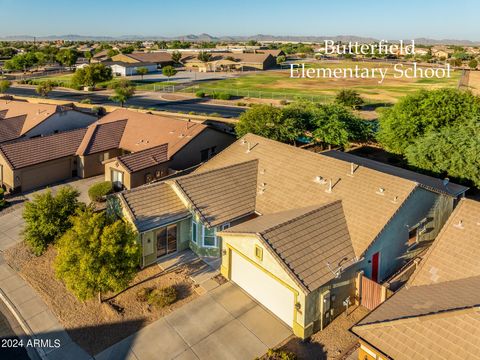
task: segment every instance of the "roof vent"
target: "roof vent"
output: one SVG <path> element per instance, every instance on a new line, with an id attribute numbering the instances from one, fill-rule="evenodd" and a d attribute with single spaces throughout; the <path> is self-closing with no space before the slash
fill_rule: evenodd
<path id="1" fill-rule="evenodd" d="M 454 227 L 459 228 L 457 229 L 462 229 L 464 228 L 463 221 L 464 220 L 459 220 L 455 225 L 454 223 Z"/>
<path id="2" fill-rule="evenodd" d="M 327 183 L 327 180 L 325 179 L 321 176 L 316 176 L 314 179 L 315 182 L 319 184 L 323 185 Z"/>
<path id="3" fill-rule="evenodd" d="M 376 193 L 380 195 L 385 195 L 385 190 L 386 192 L 385 188 L 382 187 L 378 188 L 378 189 Z"/>
<path id="4" fill-rule="evenodd" d="M 263 194 L 265 193 L 267 184 L 266 183 L 262 183 L 259 185 L 259 189 L 258 194 L 262 195 Z"/>
<path id="5" fill-rule="evenodd" d="M 248 147 L 247 148 L 246 153 L 247 153 L 251 152 L 252 148 L 250 142 L 246 141 L 248 142 L 246 142 Z"/>
<path id="6" fill-rule="evenodd" d="M 442 181 L 444 186 L 447 186 L 449 183 L 449 178 L 444 178 L 446 179 L 442 179 L 444 180 Z"/>
<path id="7" fill-rule="evenodd" d="M 352 162 L 351 161 L 350 167 L 350 171 L 348 175 L 350 176 L 354 176 L 354 174 L 356 170 L 356 164 Z"/>
<path id="8" fill-rule="evenodd" d="M 394 197 L 392 201 L 393 203 L 397 203 L 398 201 L 398 196 L 394 196 Z"/>
<path id="9" fill-rule="evenodd" d="M 330 193 L 332 192 L 332 187 L 333 189 L 332 184 L 332 179 L 329 179 L 328 183 L 329 183 L 328 187 L 325 191 L 325 192 Z"/>

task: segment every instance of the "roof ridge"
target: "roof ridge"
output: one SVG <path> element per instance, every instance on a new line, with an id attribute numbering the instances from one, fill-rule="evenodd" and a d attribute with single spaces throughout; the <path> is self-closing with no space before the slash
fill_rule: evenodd
<path id="1" fill-rule="evenodd" d="M 13 142 L 3 143 L 5 144 L 0 144 L 0 148 L 10 145 L 14 143 L 19 143 L 29 141 L 34 141 L 39 139 L 43 139 L 55 136 L 63 135 L 64 134 L 78 131 L 78 132 L 82 131 L 86 131 L 87 128 L 83 127 L 84 128 L 80 128 L 68 130 L 41 136 L 37 137 L 27 138 L 20 138 L 17 140 Z"/>
<path id="2" fill-rule="evenodd" d="M 319 207 L 308 211 L 307 212 L 285 221 L 281 223 L 275 225 L 260 232 L 259 234 L 263 236 L 265 234 L 274 230 L 292 223 L 292 222 L 297 221 L 310 215 L 329 207 L 334 205 L 338 203 L 342 203 L 342 199 L 338 199 L 330 202 L 319 205 Z M 302 208 L 295 208 L 287 210 L 282 212 L 287 212 L 292 211 L 299 210 Z M 312 205 L 304 208 L 310 208 L 316 205 Z M 277 214 L 281 213 L 279 212 L 275 213 L 271 213 L 271 215 Z M 342 210 L 343 212 L 343 207 Z"/>
<path id="3" fill-rule="evenodd" d="M 101 123 L 100 120 L 97 121 L 90 126 L 93 126 L 94 128 L 90 137 L 87 144 L 86 143 L 85 149 L 83 153 L 88 153 L 92 144 L 93 139 L 94 137 L 102 126 L 112 125 L 116 124 L 123 123 L 122 135 L 120 137 L 119 145 L 122 140 L 126 125 L 128 121 L 127 119 L 123 119 L 121 120 L 117 120 L 109 122 Z"/>
<path id="4" fill-rule="evenodd" d="M 228 169 L 249 163 L 251 163 L 255 162 L 259 163 L 259 159 L 251 159 L 253 160 L 248 160 L 243 162 L 237 163 L 230 165 L 201 172 L 189 174 L 182 176 L 178 177 L 173 181 L 177 182 L 177 180 L 181 180 L 181 179 L 198 177 L 198 176 L 207 174 L 215 172 L 222 170 Z"/>
<path id="5" fill-rule="evenodd" d="M 448 314 L 460 312 L 480 311 L 480 304 L 473 305 L 460 307 L 456 307 L 438 311 L 401 317 L 397 318 L 380 321 L 376 321 L 368 323 L 362 324 L 357 323 L 352 328 L 371 328 L 387 326 L 392 323 L 405 322 L 415 321 L 416 319 L 423 318 L 419 321 L 425 321 L 425 318 L 440 317 L 444 317 Z"/>

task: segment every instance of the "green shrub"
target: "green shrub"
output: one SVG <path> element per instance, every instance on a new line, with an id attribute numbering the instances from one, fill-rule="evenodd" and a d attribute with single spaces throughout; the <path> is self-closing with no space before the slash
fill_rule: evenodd
<path id="1" fill-rule="evenodd" d="M 92 112 L 99 116 L 102 116 L 106 114 L 106 109 L 103 107 L 99 106 L 95 106 L 93 107 L 92 108 Z"/>
<path id="2" fill-rule="evenodd" d="M 83 99 L 80 101 L 80 103 L 85 104 L 90 104 L 92 103 L 91 99 L 87 98 Z"/>
<path id="3" fill-rule="evenodd" d="M 245 106 L 248 105 L 244 102 L 237 102 L 236 105 L 239 106 Z"/>
<path id="4" fill-rule="evenodd" d="M 201 98 L 205 97 L 205 95 L 206 95 L 204 91 L 197 91 L 195 94 L 195 96 Z"/>
<path id="5" fill-rule="evenodd" d="M 230 100 L 232 97 L 232 95 L 228 93 L 213 93 L 212 96 L 214 99 L 225 100 Z"/>
<path id="6" fill-rule="evenodd" d="M 112 193 L 113 191 L 113 184 L 109 181 L 105 181 L 93 185 L 89 188 L 88 193 L 90 200 L 100 202 L 98 201 L 103 201 L 105 196 Z"/>
<path id="7" fill-rule="evenodd" d="M 148 301 L 150 295 L 153 290 L 153 288 L 147 287 L 139 289 L 136 293 L 136 297 L 137 301 L 145 302 Z"/>
<path id="8" fill-rule="evenodd" d="M 4 189 L 2 188 L 0 188 L 0 209 L 4 208 L 5 206 L 6 208 L 7 203 L 5 199 L 4 198 Z"/>
<path id="9" fill-rule="evenodd" d="M 281 100 L 280 101 L 280 105 L 287 105 L 288 103 L 288 101 L 284 99 L 283 99 Z"/>
<path id="10" fill-rule="evenodd" d="M 174 286 L 170 286 L 164 288 L 152 290 L 148 295 L 147 301 L 149 305 L 159 308 L 162 308 L 169 305 L 173 304 L 177 299 L 177 291 Z"/>
<path id="11" fill-rule="evenodd" d="M 288 351 L 283 350 L 279 350 L 269 349 L 266 354 L 262 357 L 262 360 L 296 360 L 297 356 L 293 353 Z"/>

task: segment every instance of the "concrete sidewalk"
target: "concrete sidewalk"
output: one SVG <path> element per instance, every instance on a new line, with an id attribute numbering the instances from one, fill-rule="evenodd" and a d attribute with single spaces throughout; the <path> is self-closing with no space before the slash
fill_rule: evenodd
<path id="1" fill-rule="evenodd" d="M 48 308 L 40 296 L 12 269 L 0 258 L 0 298 L 4 302 L 20 324 L 25 333 L 29 335 L 28 339 L 24 339 L 25 345 L 29 339 L 37 342 L 37 344 L 31 343 L 30 347 L 34 347 L 42 359 L 51 360 L 59 360 L 68 359 L 77 360 L 92 359 L 89 355 L 72 340 L 54 315 Z"/>
<path id="2" fill-rule="evenodd" d="M 258 304 L 238 287 L 232 283 L 227 283 L 210 291 L 204 295 L 180 308 L 165 317 L 160 319 L 95 356 L 95 360 L 109 360 L 128 359 L 132 360 L 169 359 L 243 359 L 250 360 L 262 355 L 270 348 L 274 347 L 292 334 L 290 329 L 274 316 Z"/>

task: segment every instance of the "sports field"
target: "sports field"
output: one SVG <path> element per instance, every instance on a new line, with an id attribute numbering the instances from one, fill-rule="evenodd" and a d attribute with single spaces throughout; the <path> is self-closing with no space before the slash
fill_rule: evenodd
<path id="1" fill-rule="evenodd" d="M 369 103 L 388 102 L 395 102 L 398 98 L 421 89 L 427 89 L 443 87 L 456 87 L 461 76 L 461 71 L 451 71 L 451 78 L 418 78 L 394 77 L 395 72 L 392 63 L 380 63 L 344 61 L 335 63 L 319 63 L 308 66 L 313 68 L 340 69 L 352 69 L 356 66 L 371 72 L 373 68 L 387 68 L 387 74 L 382 83 L 379 83 L 380 77 L 372 78 L 290 78 L 290 70 L 285 70 L 258 72 L 246 75 L 242 75 L 236 78 L 207 82 L 198 87 L 189 89 L 191 91 L 198 90 L 207 91 L 223 91 L 234 95 L 270 98 L 285 98 L 290 99 L 296 96 L 314 97 L 318 100 L 331 100 L 340 89 L 348 88 L 355 90 Z M 412 68 L 408 65 L 403 65 L 403 69 Z"/>

